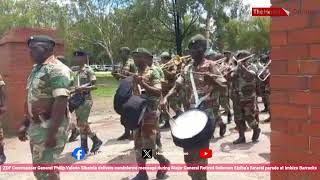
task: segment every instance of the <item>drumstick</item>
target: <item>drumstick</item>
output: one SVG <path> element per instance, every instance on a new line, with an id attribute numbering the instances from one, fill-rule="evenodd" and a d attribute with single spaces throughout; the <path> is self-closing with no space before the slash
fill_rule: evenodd
<path id="1" fill-rule="evenodd" d="M 222 75 L 212 74 L 203 73 L 199 72 L 191 72 L 193 73 L 199 75 L 209 75 L 217 77 L 224 77 Z M 189 72 L 191 71 L 183 71 L 185 72 Z"/>

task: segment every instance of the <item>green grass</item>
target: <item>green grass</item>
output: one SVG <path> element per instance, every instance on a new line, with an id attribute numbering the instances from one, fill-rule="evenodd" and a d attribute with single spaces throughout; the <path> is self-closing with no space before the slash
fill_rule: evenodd
<path id="1" fill-rule="evenodd" d="M 113 78 L 110 72 L 98 72 L 97 74 L 96 72 L 97 82 L 97 86 L 99 88 L 91 93 L 95 96 L 104 97 L 111 97 L 114 95 L 119 83 L 120 82 Z"/>

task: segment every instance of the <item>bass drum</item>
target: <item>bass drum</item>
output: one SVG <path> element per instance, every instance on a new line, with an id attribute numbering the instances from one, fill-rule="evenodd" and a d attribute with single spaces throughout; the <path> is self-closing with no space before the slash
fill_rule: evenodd
<path id="1" fill-rule="evenodd" d="M 171 132 L 175 145 L 184 148 L 190 148 L 199 147 L 210 140 L 212 136 L 214 131 L 213 128 L 213 120 L 208 117 L 205 112 L 197 109 L 192 109 L 183 113 L 174 120 L 170 120 L 169 122 L 171 127 Z"/>

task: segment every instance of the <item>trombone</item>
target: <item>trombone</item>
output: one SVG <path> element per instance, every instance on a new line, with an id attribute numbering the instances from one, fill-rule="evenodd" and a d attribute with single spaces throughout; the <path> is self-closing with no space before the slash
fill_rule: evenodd
<path id="1" fill-rule="evenodd" d="M 259 80 L 265 82 L 263 81 L 267 80 L 270 75 L 270 71 L 269 73 L 268 68 L 269 67 L 272 61 L 270 59 L 269 62 L 261 69 L 259 75 L 258 73 L 258 78 Z"/>
<path id="2" fill-rule="evenodd" d="M 181 56 L 177 55 L 176 56 L 166 63 L 161 65 L 161 67 L 160 65 L 161 69 L 166 69 L 171 67 L 175 65 L 179 65 L 184 62 L 189 62 L 187 61 L 191 60 L 191 56 L 190 55 L 186 56 L 179 57 Z"/>

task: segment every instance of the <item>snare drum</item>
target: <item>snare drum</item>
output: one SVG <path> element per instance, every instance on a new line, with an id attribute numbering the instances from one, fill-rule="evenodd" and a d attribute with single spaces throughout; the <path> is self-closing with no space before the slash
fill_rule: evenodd
<path id="1" fill-rule="evenodd" d="M 174 120 L 170 120 L 171 133 L 173 138 L 173 143 L 174 141 L 175 145 L 183 148 L 190 148 L 201 147 L 203 144 L 208 142 L 211 138 L 213 134 L 213 120 L 210 119 L 205 112 L 197 109 L 192 109 L 183 113 Z"/>

